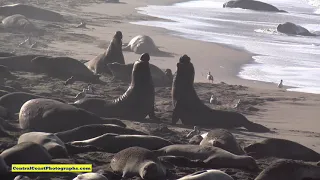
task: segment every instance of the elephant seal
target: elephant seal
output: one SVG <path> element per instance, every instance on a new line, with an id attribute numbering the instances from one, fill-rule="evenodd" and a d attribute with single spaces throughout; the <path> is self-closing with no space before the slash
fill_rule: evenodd
<path id="1" fill-rule="evenodd" d="M 200 135 L 194 135 L 189 141 L 188 143 L 190 144 L 199 145 L 200 143 L 203 139 L 204 138 Z"/>
<path id="2" fill-rule="evenodd" d="M 31 60 L 31 63 L 36 67 L 37 67 L 38 72 L 49 74 L 49 75 L 57 77 L 65 77 L 69 78 L 71 76 L 78 80 L 90 81 L 98 82 L 100 76 L 98 75 L 93 74 L 84 64 L 77 60 L 69 57 L 55 57 L 39 56 Z"/>
<path id="3" fill-rule="evenodd" d="M 320 179 L 320 167 L 318 166 L 312 165 L 304 162 L 292 160 L 277 160 L 277 161 L 273 163 L 262 171 L 255 179 L 256 180 L 279 180 L 293 180 L 312 179 Z"/>
<path id="4" fill-rule="evenodd" d="M 213 169 L 209 170 L 198 171 L 189 175 L 183 177 L 178 179 L 179 180 L 234 180 L 231 176 L 227 174 L 222 171 L 218 170 L 211 170 Z"/>
<path id="5" fill-rule="evenodd" d="M 39 20 L 47 21 L 60 22 L 67 22 L 67 21 L 61 14 L 51 11 L 28 5 L 20 4 L 12 4 L 8 5 L 0 6 L 0 15 L 3 16 L 10 16 L 15 14 L 19 14 L 24 16 L 28 18 Z"/>
<path id="6" fill-rule="evenodd" d="M 165 69 L 165 74 L 168 78 L 170 82 L 170 84 L 172 84 L 173 78 L 173 74 L 171 69 Z"/>
<path id="7" fill-rule="evenodd" d="M 81 174 L 74 178 L 73 180 L 108 180 L 104 175 L 97 173 L 83 173 L 85 174 Z"/>
<path id="8" fill-rule="evenodd" d="M 73 141 L 78 141 L 90 139 L 108 133 L 122 134 L 135 135 L 146 135 L 145 133 L 131 129 L 125 128 L 117 125 L 109 124 L 89 124 L 91 125 L 86 125 L 74 128 L 74 129 L 69 130 L 55 133 L 55 135 L 61 139 L 65 143 Z"/>
<path id="9" fill-rule="evenodd" d="M 263 2 L 252 0 L 232 0 L 223 4 L 223 8 L 237 8 L 248 9 L 257 11 L 261 11 L 278 12 L 282 12 L 286 13 L 286 11 L 282 10 L 280 10 L 274 6 Z"/>
<path id="10" fill-rule="evenodd" d="M 109 133 L 100 136 L 85 140 L 81 141 L 76 141 L 70 142 L 71 145 L 76 146 L 85 146 L 89 145 L 100 148 L 107 152 L 111 153 L 115 153 L 120 151 L 129 147 L 137 146 L 138 147 L 142 147 L 151 150 L 155 150 L 172 144 L 171 142 L 164 139 L 156 136 L 144 135 L 121 135 Z M 112 144 L 112 146 L 109 145 Z"/>
<path id="11" fill-rule="evenodd" d="M 234 154 L 239 155 L 244 155 L 245 153 L 238 143 L 236 139 L 233 135 L 232 133 L 227 130 L 223 129 L 213 129 L 206 134 L 204 138 L 200 143 L 201 146 L 213 146 L 218 147 Z"/>
<path id="12" fill-rule="evenodd" d="M 134 63 L 125 64 L 115 63 L 109 63 L 107 65 L 115 79 L 122 80 L 120 81 L 126 82 L 130 82 L 132 78 L 131 79 L 132 71 Z M 171 86 L 172 84 L 172 79 L 170 82 L 170 80 L 162 70 L 156 66 L 152 64 L 149 64 L 152 78 L 154 83 L 154 86 L 158 87 L 162 87 Z"/>
<path id="13" fill-rule="evenodd" d="M 205 167 L 206 165 L 203 161 L 199 160 L 192 160 L 182 156 L 158 156 L 159 160 L 167 167 L 168 164 L 180 167 L 187 167 L 194 168 Z"/>
<path id="14" fill-rule="evenodd" d="M 125 178 L 135 176 L 139 176 L 143 179 L 164 179 L 166 175 L 166 169 L 162 164 L 157 157 L 152 151 L 139 147 L 131 147 L 121 151 L 114 155 L 113 159 L 111 161 L 110 165 L 113 171 L 116 173 L 122 174 L 122 177 Z"/>
<path id="15" fill-rule="evenodd" d="M 226 129 L 230 128 L 243 127 L 250 131 L 259 132 L 269 132 L 269 129 L 259 124 L 251 122 L 243 115 L 239 113 L 235 112 L 216 110 L 212 109 L 204 104 L 198 96 L 193 86 L 194 82 L 194 78 L 195 72 L 193 64 L 190 61 L 192 60 L 187 55 L 183 55 L 177 64 L 177 70 L 174 76 L 172 87 L 172 100 L 174 109 L 172 116 L 172 124 L 176 124 L 179 119 L 181 120 L 183 124 L 203 127 L 222 128 Z"/>
<path id="16" fill-rule="evenodd" d="M 53 158 L 68 158 L 68 153 L 66 148 L 63 142 L 55 135 L 51 133 L 39 132 L 28 132 L 30 133 L 25 133 L 20 136 L 18 140 L 18 144 L 25 142 L 33 142 L 43 146 L 49 153 Z"/>
<path id="17" fill-rule="evenodd" d="M 1 57 L 0 58 L 0 65 L 6 66 L 11 71 L 20 71 L 31 72 L 35 72 L 36 68 L 34 66 L 30 61 L 39 55 L 19 55 L 19 56 Z"/>
<path id="18" fill-rule="evenodd" d="M 31 142 L 23 142 L 3 151 L 0 155 L 3 158 L 7 165 L 11 167 L 12 164 L 33 164 L 50 163 L 50 162 L 52 158 L 46 149 L 42 146 L 38 144 Z"/>
<path id="19" fill-rule="evenodd" d="M 114 36 L 107 49 L 104 53 L 97 56 L 93 59 L 86 63 L 85 64 L 88 68 L 96 74 L 101 74 L 105 73 L 111 75 L 111 73 L 107 66 L 108 62 L 109 63 L 117 62 L 121 64 L 125 64 L 124 55 L 123 57 L 122 48 L 122 33 L 121 31 L 117 31 Z"/>
<path id="20" fill-rule="evenodd" d="M 35 31 L 39 31 L 41 29 L 36 28 L 33 23 L 29 21 L 26 17 L 20 14 L 16 14 L 7 17 L 2 20 L 1 28 L 12 29 L 19 30 L 25 32 L 30 32 L 30 33 Z M 1 6 L 0 8 L 1 10 Z"/>
<path id="21" fill-rule="evenodd" d="M 298 143 L 289 140 L 273 138 L 269 138 L 259 142 L 251 144 L 244 148 L 244 151 L 248 154 L 252 155 L 252 156 L 257 158 L 270 157 L 284 158 L 285 159 L 300 160 L 307 161 L 316 162 L 320 160 L 320 154 Z"/>
<path id="22" fill-rule="evenodd" d="M 317 35 L 310 32 L 305 28 L 303 27 L 290 22 L 285 22 L 287 23 L 279 24 L 277 27 L 277 31 L 285 34 L 294 35 L 311 36 L 317 36 Z"/>
<path id="23" fill-rule="evenodd" d="M 146 35 L 138 35 L 136 36 L 130 40 L 126 47 L 122 48 L 123 51 L 132 51 L 136 53 L 137 54 L 147 53 L 152 54 L 159 52 L 159 50 L 156 46 L 154 42 L 151 37 L 150 37 Z"/>
<path id="24" fill-rule="evenodd" d="M 92 113 L 86 111 L 82 109 L 77 108 L 71 105 L 60 102 L 55 100 L 39 98 L 30 100 L 23 104 L 20 110 L 19 115 L 19 122 L 21 129 L 27 129 L 32 130 L 40 132 L 58 132 L 67 130 L 75 128 L 83 125 L 92 124 L 107 124 L 111 123 L 118 124 L 123 124 L 120 120 L 112 119 L 103 119 L 99 117 Z"/>
<path id="25" fill-rule="evenodd" d="M 86 98 L 79 100 L 72 104 L 76 107 L 84 109 L 100 116 L 101 117 L 111 117 L 130 120 L 139 120 L 144 119 L 148 114 L 151 119 L 157 119 L 155 115 L 154 109 L 155 95 L 155 90 L 149 66 L 149 62 L 150 58 L 149 54 L 145 53 L 141 55 L 140 59 L 135 62 L 133 66 L 131 83 L 129 87 L 125 93 L 118 98 L 110 102 L 103 99 L 95 98 Z"/>
<path id="26" fill-rule="evenodd" d="M 253 170 L 257 170 L 258 167 L 255 161 L 252 157 L 243 155 L 236 155 L 217 147 L 209 146 L 190 145 L 180 144 L 176 144 L 174 145 L 170 145 L 154 151 L 158 156 L 182 156 L 192 160 L 200 160 L 204 162 L 208 167 L 213 168 L 241 168 Z"/>
<path id="27" fill-rule="evenodd" d="M 13 92 L 0 97 L 0 106 L 6 108 L 10 116 L 11 116 L 14 114 L 19 112 L 23 104 L 28 101 L 32 99 L 43 98 L 47 98 L 33 94 L 22 92 Z M 64 101 L 59 99 L 53 98 L 53 99 L 61 102 L 65 102 Z"/>

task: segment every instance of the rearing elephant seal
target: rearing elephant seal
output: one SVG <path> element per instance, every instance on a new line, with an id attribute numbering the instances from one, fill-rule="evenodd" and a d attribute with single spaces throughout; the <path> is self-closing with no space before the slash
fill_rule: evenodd
<path id="1" fill-rule="evenodd" d="M 307 29 L 303 27 L 290 22 L 287 22 L 283 24 L 279 24 L 277 27 L 277 31 L 285 34 L 297 35 L 308 36 L 316 36 L 316 34 L 310 33 Z"/>
<path id="2" fill-rule="evenodd" d="M 149 64 L 150 57 L 148 53 L 145 53 L 141 55 L 140 59 L 135 62 L 133 66 L 131 83 L 129 87 L 125 93 L 118 98 L 110 102 L 103 99 L 93 98 L 87 98 L 76 101 L 73 105 L 80 108 L 84 109 L 98 115 L 101 117 L 111 117 L 123 119 L 134 120 L 139 120 L 143 119 L 148 115 L 152 118 L 156 118 L 154 111 L 155 91 L 153 81 L 151 75 Z"/>
<path id="3" fill-rule="evenodd" d="M 157 157 L 152 151 L 139 147 L 131 147 L 121 151 L 114 155 L 113 159 L 111 161 L 110 165 L 113 171 L 120 174 L 125 178 L 139 175 L 142 179 L 164 179 L 166 175 L 166 169 L 162 164 Z"/>
<path id="4" fill-rule="evenodd" d="M 200 143 L 200 145 L 213 146 L 218 147 L 235 154 L 238 155 L 244 155 L 245 153 L 236 140 L 232 133 L 227 130 L 223 129 L 214 129 L 210 131 L 205 135 L 204 134 L 204 138 Z"/>
<path id="5" fill-rule="evenodd" d="M 122 48 L 122 33 L 121 31 L 117 31 L 114 36 L 107 49 L 104 53 L 99 55 L 85 64 L 90 70 L 97 74 L 105 73 L 107 74 L 111 74 L 110 70 L 108 69 L 107 64 L 110 63 L 117 62 L 121 64 L 125 64 L 124 55 L 123 57 Z"/>
<path id="6" fill-rule="evenodd" d="M 190 61 L 192 60 L 187 55 L 183 55 L 177 64 L 177 70 L 174 77 L 173 81 L 172 90 L 172 100 L 174 108 L 172 118 L 172 123 L 176 124 L 179 119 L 181 120 L 183 124 L 188 125 L 218 128 L 223 128 L 227 129 L 229 128 L 244 127 L 250 131 L 261 132 L 269 132 L 270 130 L 262 125 L 251 122 L 243 115 L 239 113 L 235 112 L 216 110 L 212 109 L 204 104 L 200 99 L 197 94 L 195 90 L 193 85 L 195 72 L 193 64 Z"/>

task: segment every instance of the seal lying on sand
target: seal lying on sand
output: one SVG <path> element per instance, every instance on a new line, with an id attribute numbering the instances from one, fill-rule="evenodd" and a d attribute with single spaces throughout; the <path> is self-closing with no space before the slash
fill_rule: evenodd
<path id="1" fill-rule="evenodd" d="M 172 144 L 171 142 L 164 139 L 156 136 L 144 135 L 121 135 L 108 133 L 94 138 L 81 141 L 74 141 L 70 143 L 71 145 L 76 146 L 85 146 L 89 145 L 97 147 L 104 150 L 105 151 L 111 153 L 115 153 L 120 151 L 129 147 L 137 146 L 138 147 L 142 147 L 151 150 L 155 150 Z"/>
<path id="2" fill-rule="evenodd" d="M 179 180 L 235 180 L 232 177 L 222 171 L 218 170 L 202 170 L 204 171 L 199 171 L 189 175 L 183 177 L 178 179 Z"/>
<path id="3" fill-rule="evenodd" d="M 290 22 L 287 22 L 283 24 L 279 24 L 277 27 L 277 31 L 285 34 L 295 35 L 310 36 L 317 36 L 316 34 L 310 33 L 307 29 L 303 27 Z"/>
<path id="4" fill-rule="evenodd" d="M 6 108 L 10 116 L 11 116 L 14 114 L 19 112 L 23 104 L 28 101 L 32 99 L 42 98 L 46 98 L 44 97 L 33 94 L 22 92 L 13 92 L 0 97 L 0 106 Z M 57 99 L 53 99 L 61 102 L 65 102 L 63 100 Z"/>
<path id="5" fill-rule="evenodd" d="M 124 82 L 130 82 L 132 78 L 131 79 L 132 71 L 134 63 L 125 64 L 115 63 L 109 63 L 107 65 L 115 79 L 116 79 L 120 80 Z M 149 64 L 152 78 L 154 83 L 154 86 L 158 87 L 162 87 L 171 86 L 172 84 L 172 80 L 170 80 L 162 70 L 156 66 L 152 64 Z"/>
<path id="6" fill-rule="evenodd" d="M 19 30 L 25 32 L 30 32 L 40 31 L 40 29 L 36 28 L 33 23 L 29 21 L 26 17 L 20 14 L 16 14 L 7 17 L 2 20 L 2 24 L 0 24 L 0 28 L 1 27 L 8 29 L 12 29 Z"/>
<path id="7" fill-rule="evenodd" d="M 172 100 L 174 108 L 172 118 L 172 123 L 175 125 L 180 118 L 184 125 L 202 126 L 207 128 L 211 127 L 216 128 L 223 128 L 227 129 L 229 128 L 244 127 L 250 131 L 259 132 L 269 132 L 270 130 L 262 125 L 251 122 L 243 115 L 239 113 L 235 112 L 216 110 L 212 109 L 204 104 L 200 99 L 197 94 L 195 90 L 193 85 L 195 72 L 193 64 L 189 61 L 192 60 L 187 55 L 183 55 L 177 64 L 177 70 L 174 77 L 173 81 L 172 90 Z"/>
<path id="8" fill-rule="evenodd" d="M 252 157 L 248 156 L 240 155 L 236 155 L 217 147 L 209 146 L 190 145 L 178 144 L 174 145 L 170 145 L 154 151 L 157 155 L 162 156 L 170 155 L 173 156 L 182 156 L 192 160 L 202 160 L 208 167 L 213 168 L 244 168 L 252 170 L 259 169 L 255 161 Z"/>
<path id="9" fill-rule="evenodd" d="M 18 140 L 18 144 L 25 142 L 33 142 L 43 146 L 49 153 L 53 158 L 68 158 L 68 153 L 66 148 L 63 142 L 56 136 L 54 134 L 41 132 L 28 132 L 30 133 L 25 133 L 20 136 Z"/>
<path id="10" fill-rule="evenodd" d="M 85 174 L 81 174 L 74 178 L 73 180 L 108 180 L 104 175 L 97 173 L 83 173 Z"/>
<path id="11" fill-rule="evenodd" d="M 258 11 L 262 11 L 279 12 L 287 12 L 283 10 L 280 10 L 274 6 L 263 2 L 252 0 L 231 0 L 233 1 L 229 1 L 223 4 L 223 8 L 237 8 L 248 9 Z"/>
<path id="12" fill-rule="evenodd" d="M 135 62 L 133 66 L 132 73 L 132 78 L 131 83 L 129 87 L 125 93 L 118 98 L 112 101 L 112 102 L 97 98 L 87 98 L 79 100 L 72 104 L 77 107 L 84 109 L 100 116 L 101 117 L 111 117 L 123 119 L 134 120 L 140 120 L 144 119 L 148 114 L 150 118 L 156 119 L 154 111 L 155 91 L 149 65 L 150 56 L 146 53 L 141 55 L 140 59 Z"/>
<path id="13" fill-rule="evenodd" d="M 111 161 L 110 165 L 113 171 L 116 173 L 122 174 L 122 177 L 126 178 L 128 177 L 139 176 L 143 179 L 164 179 L 166 175 L 166 169 L 162 164 L 157 157 L 152 151 L 139 147 L 131 147 L 121 151 L 114 155 L 113 159 Z"/>
<path id="14" fill-rule="evenodd" d="M 320 154 L 298 143 L 289 140 L 272 138 L 268 138 L 260 142 L 251 144 L 244 148 L 245 152 L 257 158 L 269 157 L 286 158 L 284 159 L 300 160 L 307 161 L 316 162 L 320 160 Z"/>
<path id="15" fill-rule="evenodd" d="M 112 119 L 103 119 L 89 112 L 61 102 L 49 99 L 43 99 L 39 98 L 30 100 L 23 104 L 20 110 L 19 117 L 19 124 L 22 129 L 30 129 L 35 131 L 44 132 L 58 132 L 67 130 L 75 128 L 81 126 L 89 124 L 123 124 L 120 120 Z"/>
<path id="16" fill-rule="evenodd" d="M 69 78 L 71 76 L 78 80 L 81 80 L 93 82 L 98 82 L 100 76 L 98 75 L 93 74 L 84 64 L 77 60 L 69 57 L 55 57 L 39 56 L 31 60 L 31 63 L 36 67 L 38 72 L 49 74 L 50 76 L 59 77 Z"/>
<path id="17" fill-rule="evenodd" d="M 90 125 L 86 125 L 69 130 L 61 132 L 55 133 L 55 135 L 59 137 L 65 143 L 73 141 L 78 141 L 85 140 L 97 137 L 107 133 L 123 134 L 132 135 L 146 135 L 145 133 L 131 129 L 125 128 L 120 126 L 109 124 L 92 124 Z"/>
<path id="18" fill-rule="evenodd" d="M 260 173 L 255 179 L 256 180 L 294 180 L 313 179 L 320 179 L 320 167 L 302 162 L 298 161 L 290 160 L 278 160 L 269 166 Z"/>
<path id="19" fill-rule="evenodd" d="M 213 146 L 218 147 L 234 154 L 239 155 L 244 155 L 245 153 L 236 140 L 232 133 L 224 129 L 213 129 L 204 135 L 204 139 L 200 142 L 200 145 L 209 146 Z"/>
<path id="20" fill-rule="evenodd" d="M 5 161 L 8 166 L 10 166 L 13 164 L 33 164 L 50 163 L 51 159 L 52 159 L 50 155 L 46 149 L 42 146 L 38 144 L 31 142 L 23 142 L 3 151 L 0 155 Z"/>
<path id="21" fill-rule="evenodd" d="M 0 7 L 0 15 L 3 16 L 10 16 L 16 14 L 20 14 L 28 18 L 46 21 L 61 22 L 67 22 L 61 14 L 48 10 L 43 9 L 36 7 L 28 5 L 20 4 L 13 4 L 9 5 L 5 5 Z"/>
<path id="22" fill-rule="evenodd" d="M 107 74 L 111 74 L 110 70 L 108 69 L 107 64 L 110 63 L 117 62 L 121 64 L 125 64 L 124 55 L 123 57 L 122 48 L 122 33 L 121 31 L 117 31 L 114 36 L 107 49 L 104 53 L 99 55 L 85 64 L 90 70 L 97 74 L 105 73 Z"/>
<path id="23" fill-rule="evenodd" d="M 121 49 L 124 51 L 132 51 L 136 53 L 137 54 L 147 53 L 152 54 L 159 52 L 159 50 L 156 46 L 154 42 L 151 38 L 151 37 L 144 35 L 138 35 L 131 39 L 127 46 Z"/>

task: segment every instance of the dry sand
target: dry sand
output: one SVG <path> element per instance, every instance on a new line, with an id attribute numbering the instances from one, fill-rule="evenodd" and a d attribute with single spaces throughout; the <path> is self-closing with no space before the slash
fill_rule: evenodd
<path id="1" fill-rule="evenodd" d="M 241 99 L 242 104 L 235 110 L 245 114 L 249 120 L 262 124 L 272 129 L 273 133 L 254 133 L 243 130 L 231 130 L 243 146 L 270 136 L 292 140 L 320 152 L 320 123 L 319 119 L 320 111 L 320 96 L 313 94 L 290 92 L 278 89 L 275 84 L 251 81 L 241 79 L 236 76 L 242 65 L 252 61 L 250 53 L 211 43 L 185 39 L 174 36 L 168 31 L 164 29 L 135 25 L 129 22 L 144 20 L 154 20 L 155 18 L 136 13 L 135 8 L 148 5 L 169 5 L 183 0 L 123 0 L 118 4 L 105 3 L 101 1 L 85 0 L 80 1 L 74 0 L 65 1 L 61 0 L 52 1 L 40 0 L 30 0 L 29 3 L 43 7 L 48 7 L 69 17 L 74 22 L 87 21 L 88 29 L 74 28 L 77 24 L 49 23 L 56 26 L 47 26 L 43 22 L 31 20 L 36 24 L 48 31 L 46 36 L 32 39 L 40 44 L 37 48 L 31 49 L 24 46 L 18 48 L 17 45 L 25 39 L 25 35 L 0 32 L 2 51 L 11 51 L 15 49 L 17 54 L 35 53 L 62 56 L 69 56 L 81 60 L 90 60 L 103 51 L 116 30 L 121 30 L 124 36 L 123 43 L 129 42 L 132 37 L 141 34 L 150 35 L 160 49 L 172 55 L 172 57 L 158 57 L 152 56 L 150 62 L 162 68 L 169 68 L 175 71 L 175 67 L 179 57 L 184 54 L 188 54 L 191 58 L 196 70 L 196 82 L 206 82 L 206 74 L 209 69 L 215 79 L 215 84 L 201 83 L 196 83 L 195 86 L 199 96 L 204 102 L 208 102 L 212 93 L 222 102 L 221 106 L 206 105 L 219 109 L 230 109 L 237 99 Z M 70 100 L 87 84 L 78 82 L 70 87 L 64 87 L 62 81 L 44 76 L 30 73 L 14 72 L 19 77 L 17 80 L 25 90 L 44 95 L 64 98 Z M 158 125 L 151 123 L 125 122 L 131 127 L 153 134 L 162 136 L 178 142 L 188 142 L 184 137 L 190 127 L 167 125 L 171 131 L 167 134 L 157 134 Z M 171 115 L 170 88 L 156 88 L 156 114 L 165 122 L 170 121 Z M 123 93 L 129 84 L 113 81 L 109 78 L 104 78 L 108 85 L 94 85 L 100 95 L 111 99 Z M 95 153 L 78 155 L 73 159 L 84 158 L 80 162 L 93 162 L 97 169 L 102 169 L 109 160 L 110 155 Z M 237 179 L 254 179 L 257 173 L 227 169 L 226 171 Z M 129 63 L 138 59 L 139 55 L 132 52 L 124 52 L 125 62 Z M 193 173 L 196 169 L 175 169 L 176 177 L 180 177 L 189 173 Z M 12 142 L 2 144 L 1 149 L 12 146 Z M 265 161 L 259 161 L 262 167 L 266 165 Z M 8 81 L 4 84 L 9 85 L 13 83 Z"/>

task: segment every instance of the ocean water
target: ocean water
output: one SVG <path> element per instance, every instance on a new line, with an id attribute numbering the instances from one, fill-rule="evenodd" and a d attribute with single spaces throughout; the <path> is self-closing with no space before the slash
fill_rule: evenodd
<path id="1" fill-rule="evenodd" d="M 279 23 L 292 22 L 306 28 L 310 31 L 320 35 L 320 4 L 320 0 L 260 0 L 271 4 L 290 13 L 283 13 L 261 12 L 241 9 L 222 8 L 223 3 L 227 0 L 196 0 L 187 2 L 175 4 L 171 6 L 150 6 L 137 8 L 139 13 L 161 18 L 169 21 L 149 21 L 131 22 L 135 24 L 165 28 L 169 30 L 172 30 L 173 34 L 187 38 L 230 45 L 244 49 L 256 54 L 253 58 L 254 63 L 244 65 L 238 76 L 245 79 L 278 83 L 282 78 L 285 85 L 296 87 L 288 90 L 320 94 L 320 37 L 289 36 L 276 31 L 276 28 Z"/>

